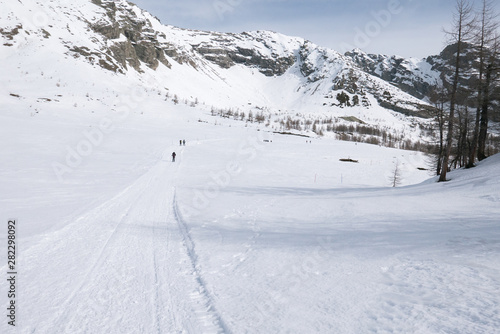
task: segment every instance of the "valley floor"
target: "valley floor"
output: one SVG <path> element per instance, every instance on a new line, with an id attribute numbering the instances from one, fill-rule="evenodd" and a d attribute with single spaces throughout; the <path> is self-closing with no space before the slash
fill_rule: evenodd
<path id="1" fill-rule="evenodd" d="M 491 157 L 472 170 L 452 172 L 450 182 L 438 184 L 417 167 L 426 167 L 425 156 L 412 152 L 331 140 L 283 136 L 244 127 L 242 123 L 213 123 L 215 119 L 186 108 L 183 112 L 143 115 L 138 113 L 113 124 L 113 129 L 99 137 L 96 131 L 107 113 L 65 118 L 49 113 L 33 116 L 13 112 L 1 114 L 1 154 L 5 159 L 0 171 L 2 220 L 18 218 L 18 287 L 16 333 L 495 333 L 500 326 L 500 201 L 499 184 L 500 156 Z M 84 152 L 85 141 L 93 144 L 89 154 L 72 157 L 73 165 L 59 175 L 55 166 L 67 166 L 68 152 Z M 402 187 L 390 188 L 394 165 L 400 163 Z M 3 317 L 0 333 L 14 332 Z M 6 274 L 7 253 L 3 251 L 1 273 Z M 1 244 L 6 247 L 6 227 L 1 232 Z M 359 163 L 339 162 L 340 158 L 351 158 Z M 177 162 L 170 161 L 172 150 L 177 152 Z M 179 146 L 179 139 L 186 139 L 186 146 Z M 1 303 L 7 309 L 5 293 Z"/>

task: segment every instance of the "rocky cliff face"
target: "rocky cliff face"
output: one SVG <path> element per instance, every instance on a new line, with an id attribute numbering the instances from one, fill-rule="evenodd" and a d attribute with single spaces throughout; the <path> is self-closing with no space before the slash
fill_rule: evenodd
<path id="1" fill-rule="evenodd" d="M 391 56 L 368 54 L 360 50 L 354 50 L 345 54 L 349 58 L 364 71 L 382 79 L 398 87 L 402 90 L 420 99 L 426 99 L 430 97 L 433 91 L 439 90 L 443 86 L 445 87 L 451 83 L 454 72 L 454 66 L 457 49 L 457 45 L 449 45 L 438 55 L 430 56 L 423 59 L 407 59 L 395 56 Z M 474 91 L 477 85 L 477 57 L 474 53 L 473 46 L 469 44 L 465 44 L 462 53 L 461 64 L 462 62 L 462 75 L 459 82 L 462 88 Z M 496 85 L 495 91 L 500 91 L 500 85 Z M 497 92 L 494 95 L 500 96 Z"/>
<path id="2" fill-rule="evenodd" d="M 295 61 L 294 52 L 276 53 L 269 41 L 265 39 L 266 32 L 255 34 L 250 33 L 234 34 L 212 33 L 186 30 L 173 27 L 165 27 L 159 31 L 154 28 L 156 18 L 151 17 L 148 13 L 141 11 L 135 6 L 125 1 L 91 0 L 106 11 L 106 17 L 101 18 L 98 22 L 89 24 L 93 31 L 101 35 L 110 42 L 109 49 L 105 51 L 107 55 L 113 57 L 120 66 L 114 66 L 107 62 L 99 62 L 107 70 L 121 71 L 129 66 L 140 72 L 141 62 L 152 69 L 156 69 L 160 63 L 168 67 L 172 66 L 165 56 L 169 57 L 181 64 L 187 63 L 196 67 L 196 58 L 201 57 L 224 68 L 229 68 L 237 64 L 258 68 L 260 72 L 267 76 L 282 75 Z M 180 32 L 189 44 L 181 45 L 175 42 L 176 38 L 169 40 L 170 35 L 175 35 Z M 88 57 L 90 53 L 86 50 L 74 49 L 72 50 Z"/>
<path id="3" fill-rule="evenodd" d="M 171 66 L 169 59 L 196 67 L 205 60 L 225 70 L 239 64 L 255 69 L 267 76 L 281 76 L 294 65 L 298 65 L 301 73 L 308 83 L 327 84 L 332 91 L 344 91 L 363 102 L 366 107 L 370 105 L 365 93 L 371 93 L 387 108 L 398 111 L 415 110 L 418 106 L 417 100 L 409 102 L 397 98 L 398 94 L 391 88 L 384 87 L 380 82 L 375 82 L 369 75 L 377 77 L 420 99 L 424 98 L 432 88 L 438 75 L 433 72 L 430 65 L 415 64 L 403 58 L 369 55 L 360 51 L 354 51 L 343 56 L 332 50 L 320 47 L 300 38 L 293 38 L 270 32 L 261 31 L 236 34 L 195 31 L 160 25 L 154 17 L 125 1 L 91 0 L 105 10 L 106 15 L 97 22 L 90 24 L 91 29 L 105 38 L 109 46 L 105 53 L 106 57 L 98 62 L 105 69 L 122 72 L 129 67 L 141 72 L 141 63 L 155 70 L 161 63 L 167 67 Z M 96 57 L 89 50 L 73 48 L 72 51 L 77 52 L 86 57 Z M 332 92 L 328 97 L 333 98 L 336 94 Z"/>
<path id="4" fill-rule="evenodd" d="M 98 22 L 89 24 L 93 31 L 103 36 L 108 40 L 112 42 L 106 54 L 113 57 L 122 68 L 127 68 L 127 64 L 139 72 L 141 61 L 152 69 L 156 69 L 160 63 L 170 68 L 170 64 L 166 58 L 164 47 L 168 50 L 168 46 L 162 45 L 158 42 L 159 32 L 152 29 L 151 24 L 147 19 L 141 18 L 135 14 L 132 6 L 125 2 L 117 1 L 119 2 L 98 0 L 92 0 L 93 3 L 103 8 L 106 12 L 107 16 L 102 18 Z M 104 68 L 117 71 L 118 67 L 114 66 L 107 66 L 103 62 Z"/>
<path id="5" fill-rule="evenodd" d="M 213 38 L 203 41 L 198 44 L 192 44 L 193 50 L 201 55 L 207 60 L 212 62 L 223 68 L 229 68 L 237 64 L 241 64 L 250 67 L 256 68 L 262 73 L 267 76 L 282 75 L 295 63 L 295 57 L 292 49 L 281 53 L 272 45 L 270 40 L 266 40 L 266 36 L 272 38 L 268 32 L 255 32 L 254 33 L 228 34 L 213 33 Z"/>
<path id="6" fill-rule="evenodd" d="M 5 19 L 0 19 L 0 34 L 4 46 L 14 46 L 36 35 L 41 40 L 59 41 L 66 54 L 100 67 L 107 71 L 124 74 L 130 71 L 141 73 L 147 70 L 162 72 L 162 79 L 174 72 L 173 67 L 186 66 L 203 75 L 208 73 L 224 81 L 224 71 L 238 66 L 246 69 L 248 73 L 260 72 L 267 77 L 283 77 L 290 74 L 298 85 L 287 89 L 293 89 L 298 100 L 304 96 L 313 97 L 312 102 L 328 107 L 362 106 L 368 108 L 377 103 L 387 109 L 417 116 L 419 111 L 426 106 L 425 100 L 436 87 L 450 74 L 449 70 L 454 52 L 453 46 L 446 48 L 440 55 L 418 60 L 364 53 L 360 50 L 354 50 L 343 55 L 333 50 L 321 47 L 303 39 L 266 31 L 257 31 L 238 34 L 209 32 L 184 29 L 161 24 L 157 18 L 124 0 L 78 0 L 77 6 L 61 1 L 42 3 L 31 0 L 15 3 L 5 2 L 7 15 Z M 27 25 L 22 19 L 35 7 L 52 12 L 51 21 L 41 27 Z M 464 57 L 471 64 L 474 60 L 468 54 Z M 244 87 L 244 82 L 232 86 Z M 189 96 L 195 96 L 196 92 L 190 91 Z M 462 83 L 472 86 L 472 81 Z M 183 85 L 182 80 L 174 81 Z M 23 11 L 22 15 L 15 14 Z"/>
<path id="7" fill-rule="evenodd" d="M 368 54 L 360 50 L 354 50 L 345 54 L 345 55 L 350 58 L 364 71 L 380 78 L 385 81 L 389 82 L 406 92 L 420 99 L 426 98 L 441 80 L 440 75 L 439 68 L 426 60 L 407 59 L 396 56 L 389 56 L 373 54 Z"/>

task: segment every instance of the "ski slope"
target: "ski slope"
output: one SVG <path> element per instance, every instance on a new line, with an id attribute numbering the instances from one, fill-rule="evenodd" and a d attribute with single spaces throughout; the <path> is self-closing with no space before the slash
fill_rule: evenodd
<path id="1" fill-rule="evenodd" d="M 220 37 L 231 38 L 233 45 L 253 49 L 267 57 L 294 55 L 305 41 L 267 32 L 248 33 L 240 41 L 236 35 L 206 33 L 163 26 L 152 16 L 122 1 L 120 14 L 148 21 L 167 43 L 196 63 L 195 67 L 166 56 L 172 68 L 160 65 L 155 71 L 142 63 L 140 73 L 131 68 L 122 74 L 106 70 L 70 49 L 83 46 L 99 55 L 113 43 L 90 29 L 88 24 L 107 19 L 107 12 L 88 1 L 62 1 L 40 2 L 25 0 L 17 2 L 2 1 L 8 15 L 0 18 L 1 33 L 0 114 L 0 219 L 17 219 L 17 265 L 16 328 L 8 325 L 6 316 L 0 323 L 0 333 L 473 333 L 496 333 L 500 327 L 500 247 L 499 204 L 500 156 L 491 157 L 472 170 L 450 172 L 451 182 L 439 184 L 429 177 L 427 158 L 419 153 L 317 137 L 279 135 L 274 121 L 287 116 L 331 118 L 353 116 L 412 140 L 423 139 L 415 121 L 378 106 L 373 95 L 370 107 L 339 108 L 324 102 L 336 77 L 353 65 L 335 52 L 309 44 L 306 62 L 313 78 L 325 78 L 321 85 L 304 77 L 298 62 L 281 76 L 267 77 L 256 68 L 237 65 L 225 70 L 192 51 L 193 44 L 206 43 L 222 48 Z M 273 116 L 271 126 L 210 116 L 212 106 L 256 113 L 264 110 Z M 0 229 L 2 307 L 7 315 L 7 227 Z M 389 91 L 394 98 L 411 101 L 415 100 L 384 82 L 364 74 L 367 86 Z M 400 187 L 391 188 L 395 167 L 400 168 Z M 177 162 L 171 162 L 171 152 L 177 152 Z M 178 146 L 181 139 L 187 140 L 187 146 Z"/>
<path id="2" fill-rule="evenodd" d="M 40 302 L 35 304 L 28 314 L 35 314 L 43 311 L 30 329 L 44 333 L 57 332 L 73 333 L 77 332 L 98 333 L 107 328 L 113 332 L 171 333 L 186 330 L 195 333 L 219 332 L 226 327 L 217 312 L 213 310 L 213 302 L 205 291 L 203 279 L 197 271 L 197 263 L 189 233 L 177 212 L 174 181 L 179 167 L 163 159 L 134 182 L 109 200 L 56 233 L 58 237 L 52 237 L 37 245 L 32 251 L 37 255 L 29 262 L 42 263 L 51 258 L 44 266 L 43 273 L 32 274 L 31 270 L 39 270 L 32 266 L 26 273 L 31 277 L 41 274 L 32 286 L 26 285 L 28 291 L 43 291 L 43 295 L 38 297 Z M 68 260 L 68 253 L 72 253 L 70 264 Z"/>
<path id="3" fill-rule="evenodd" d="M 119 121 L 99 139 L 95 135 L 105 119 L 114 119 L 113 111 L 68 114 L 54 108 L 32 115 L 14 105 L 0 114 L 3 163 L 0 172 L 0 210 L 3 220 L 17 218 L 19 290 L 16 330 L 4 319 L 0 324 L 1 333 L 437 333 L 495 333 L 500 326 L 500 293 L 499 156 L 491 157 L 472 170 L 451 172 L 451 182 L 438 184 L 418 167 L 426 167 L 425 157 L 418 153 L 332 140 L 272 134 L 263 127 L 212 117 L 205 111 L 148 100 Z M 55 162 L 64 165 L 69 152 L 84 148 L 91 129 L 97 144 L 68 171 L 58 176 Z M 390 177 L 397 162 L 402 169 L 402 187 L 391 188 Z M 6 273 L 6 252 L 2 252 L 1 272 Z M 6 228 L 1 231 L 1 244 L 6 246 Z M 170 154 L 177 151 L 177 161 L 172 164 Z M 340 162 L 347 157 L 359 163 Z M 186 146 L 179 146 L 179 139 L 187 140 Z"/>

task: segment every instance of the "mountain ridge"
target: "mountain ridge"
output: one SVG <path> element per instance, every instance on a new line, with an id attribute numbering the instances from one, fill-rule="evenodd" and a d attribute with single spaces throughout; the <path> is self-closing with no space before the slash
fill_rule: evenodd
<path id="1" fill-rule="evenodd" d="M 116 65 L 120 63 L 122 71 L 129 66 L 140 71 L 140 61 L 155 70 L 161 62 L 167 67 L 171 67 L 165 55 L 181 63 L 187 61 L 186 48 L 179 47 L 180 42 L 187 42 L 192 50 L 196 51 L 206 59 L 215 63 L 223 68 L 228 68 L 237 63 L 259 67 L 262 73 L 268 76 L 281 75 L 297 60 L 296 51 L 306 45 L 314 45 L 313 50 L 320 47 L 302 38 L 286 36 L 278 33 L 267 31 L 258 31 L 244 32 L 239 34 L 211 32 L 185 29 L 161 24 L 159 20 L 146 11 L 127 1 L 114 1 L 92 0 L 90 2 L 105 11 L 96 12 L 102 16 L 90 19 L 82 18 L 83 14 L 76 18 L 83 21 L 95 32 L 105 37 L 108 43 L 104 58 L 102 54 L 89 51 L 87 46 L 73 45 L 70 51 L 88 58 L 99 57 L 100 63 L 104 68 L 116 71 L 120 69 Z M 4 38 L 10 40 L 22 30 L 28 31 L 23 24 L 15 24 L 10 31 L 3 26 L 1 32 Z M 50 38 L 50 29 L 36 27 L 45 38 Z M 288 50 L 283 50 L 282 45 L 275 47 L 277 39 L 286 40 Z M 325 48 L 320 50 L 328 50 L 340 55 L 337 51 Z M 238 43 L 246 42 L 247 47 Z M 71 14 L 63 11 L 62 7 L 60 13 Z M 211 36 L 208 40 L 202 36 Z M 63 5 L 66 1 L 60 1 Z M 9 42 L 3 44 L 9 46 Z"/>
<path id="2" fill-rule="evenodd" d="M 46 63 L 36 62 L 37 72 L 64 63 L 75 72 L 83 86 L 100 86 L 101 91 L 111 90 L 105 81 L 119 81 L 133 85 L 138 84 L 150 94 L 156 94 L 174 102 L 185 101 L 206 109 L 215 108 L 225 115 L 266 113 L 270 123 L 283 124 L 298 121 L 303 124 L 330 121 L 333 116 L 339 123 L 346 119 L 358 119 L 372 127 L 395 130 L 394 136 L 408 136 L 408 128 L 412 129 L 411 140 L 432 140 L 420 127 L 428 127 L 428 95 L 439 83 L 440 73 L 427 59 L 436 60 L 436 56 L 418 60 L 392 56 L 372 55 L 356 50 L 343 54 L 317 45 L 300 37 L 292 37 L 269 31 L 254 31 L 237 34 L 191 30 L 162 24 L 157 18 L 128 1 L 82 0 L 75 1 L 57 0 L 47 3 L 25 0 L 14 3 L 1 0 L 8 14 L 0 20 L 0 35 L 3 39 L 2 47 L 13 65 L 21 67 L 10 76 L 30 77 L 20 69 L 36 66 L 31 62 L 44 58 Z M 98 91 L 92 102 L 100 101 L 108 108 L 116 108 L 116 104 L 106 95 Z M 62 100 L 73 92 L 40 97 L 30 102 Z M 87 80 L 88 65 L 106 80 Z M 12 94 L 25 97 L 34 93 L 11 89 L 3 95 Z M 67 74 L 59 73 L 59 81 L 72 81 Z"/>

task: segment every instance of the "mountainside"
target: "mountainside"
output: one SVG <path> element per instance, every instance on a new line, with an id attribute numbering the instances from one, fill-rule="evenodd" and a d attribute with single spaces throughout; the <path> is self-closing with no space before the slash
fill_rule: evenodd
<path id="1" fill-rule="evenodd" d="M 2 7 L 7 14 L 0 21 L 4 62 L 11 57 L 20 62 L 38 63 L 40 68 L 48 67 L 70 56 L 119 75 L 126 75 L 134 70 L 145 79 L 154 70 L 155 82 L 154 86 L 161 90 L 167 89 L 185 98 L 196 97 L 207 103 L 223 106 L 244 105 L 248 103 L 274 105 L 286 109 L 296 109 L 294 102 L 303 101 L 309 104 L 328 107 L 319 110 L 326 111 L 339 102 L 329 100 L 334 94 L 344 91 L 352 98 L 357 94 L 365 107 L 382 102 L 400 109 L 416 111 L 421 101 L 403 92 L 386 82 L 364 72 L 349 58 L 301 39 L 263 31 L 233 34 L 194 31 L 163 25 L 152 15 L 125 1 L 93 1 L 81 0 L 74 2 L 61 0 L 44 3 L 27 0 L 16 2 L 2 0 Z M 284 90 L 269 92 L 268 82 L 277 82 L 280 78 L 284 81 L 295 80 Z M 178 77 L 203 83 L 202 88 L 197 85 L 180 88 Z M 43 54 L 48 55 L 52 61 L 37 62 Z M 215 89 L 210 86 L 225 86 L 213 96 Z M 78 67 L 85 71 L 85 65 L 79 62 Z M 213 90 L 208 94 L 204 94 L 203 90 Z M 254 78 L 250 83 L 248 77 Z"/>
<path id="2" fill-rule="evenodd" d="M 162 98 L 175 104 L 183 102 L 212 113 L 243 120 L 264 122 L 276 131 L 294 131 L 334 135 L 381 144 L 428 141 L 432 135 L 427 118 L 427 96 L 439 84 L 443 61 L 435 57 L 420 60 L 367 54 L 357 49 L 343 55 L 300 38 L 267 31 L 246 32 L 239 34 L 189 30 L 161 24 L 153 15 L 126 1 L 87 0 L 39 2 L 32 0 L 12 1 L 0 0 L 5 13 L 0 19 L 1 59 L 6 68 L 1 95 L 6 104 L 21 105 L 35 113 L 43 109 L 72 108 L 80 109 L 97 108 L 115 109 L 119 107 L 116 100 L 133 90 L 152 98 Z M 77 104 L 75 94 L 86 102 Z M 367 132 L 355 138 L 351 134 Z M 345 124 L 341 128 L 331 124 Z"/>
<path id="3" fill-rule="evenodd" d="M 436 92 L 440 91 L 443 86 L 451 85 L 457 48 L 456 43 L 445 47 L 442 52 L 438 55 L 429 56 L 423 59 L 417 59 L 413 58 L 407 59 L 396 56 L 389 56 L 372 54 L 368 54 L 360 50 L 354 50 L 345 54 L 353 60 L 364 71 L 391 83 L 406 92 L 420 99 L 427 100 Z M 477 70 L 479 61 L 472 44 L 466 43 L 463 46 L 461 61 L 462 67 L 459 83 L 462 88 L 474 92 L 477 88 L 477 79 L 478 75 Z M 500 85 L 493 85 L 492 98 L 490 102 L 498 111 L 500 102 Z M 500 114 L 497 112 L 491 114 L 492 119 L 498 122 L 500 119 Z M 472 92 L 472 96 L 476 95 Z"/>
<path id="4" fill-rule="evenodd" d="M 365 71 L 384 80 L 393 84 L 412 95 L 418 98 L 423 99 L 428 96 L 432 90 L 440 83 L 440 71 L 431 63 L 426 59 L 408 59 L 396 56 L 389 56 L 373 54 L 368 54 L 358 49 L 356 49 L 350 52 L 346 52 L 346 56 L 350 57 L 357 65 Z"/>

